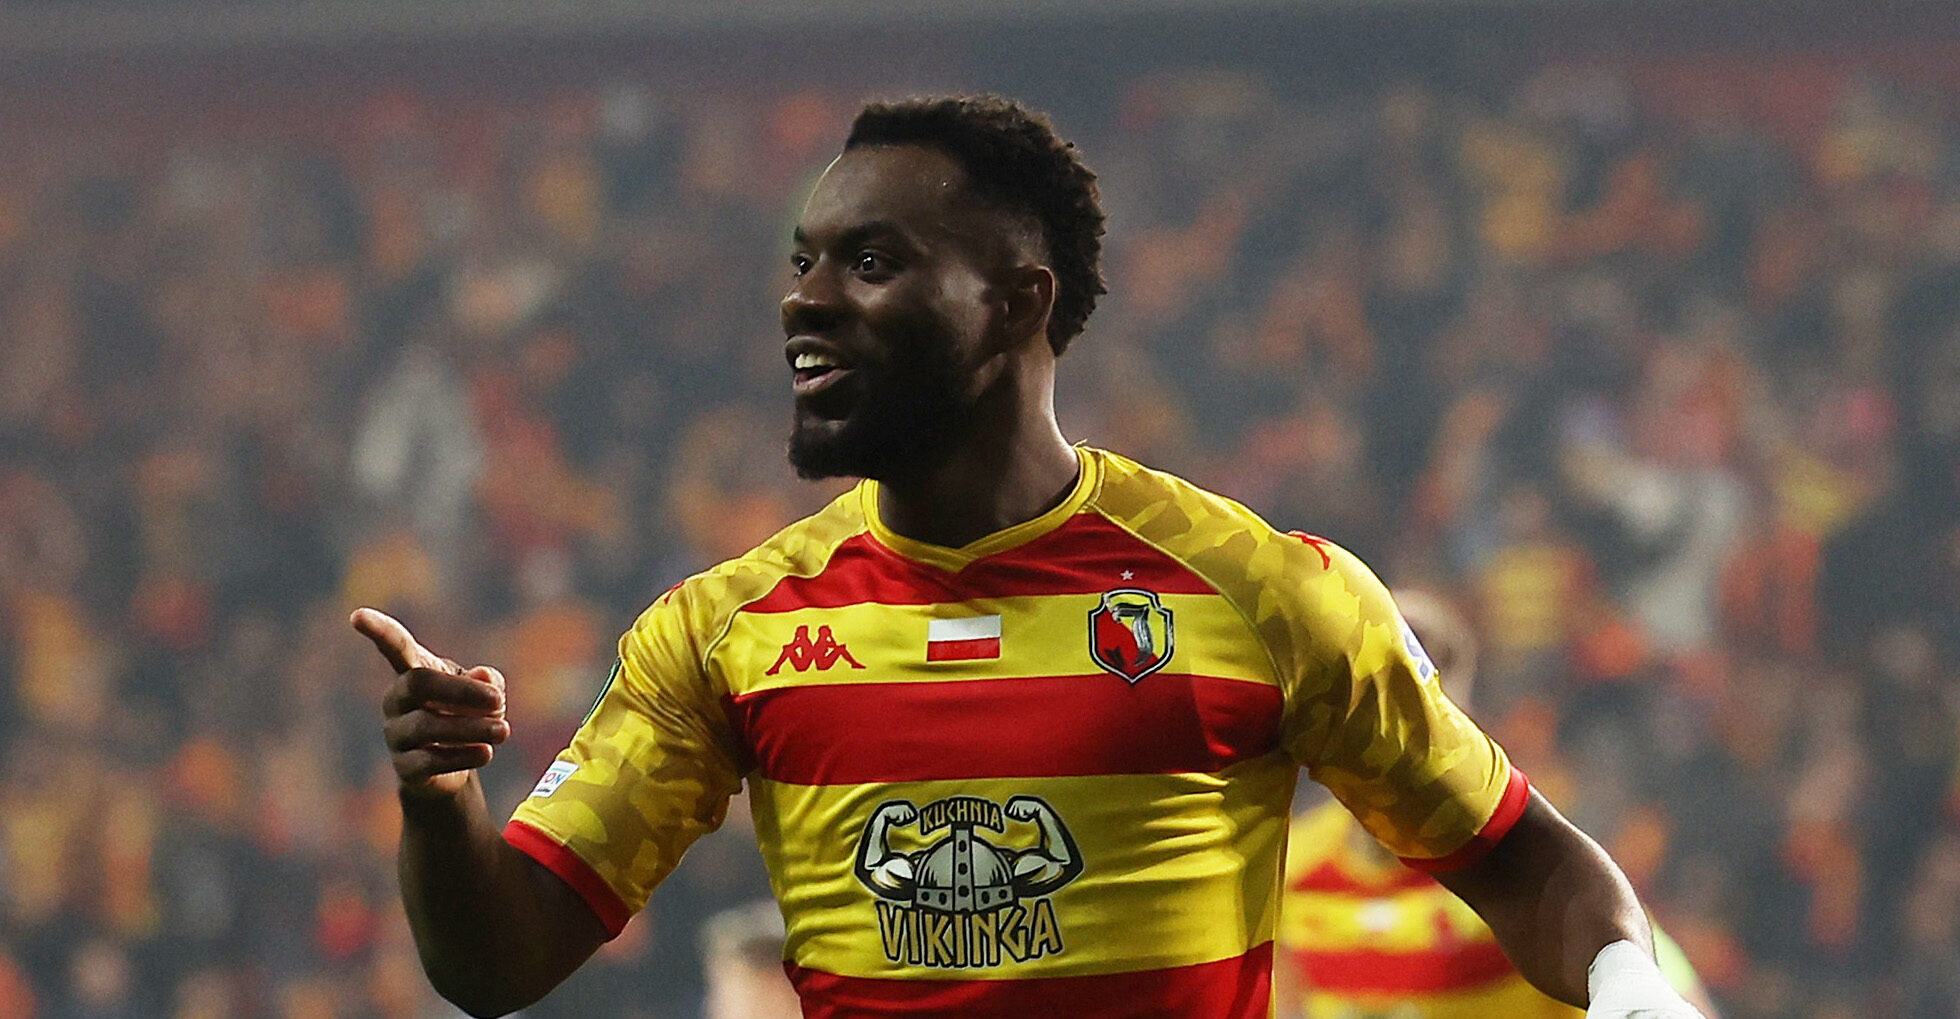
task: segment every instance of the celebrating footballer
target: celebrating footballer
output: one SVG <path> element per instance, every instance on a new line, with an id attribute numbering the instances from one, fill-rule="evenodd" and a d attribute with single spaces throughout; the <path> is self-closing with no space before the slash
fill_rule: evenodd
<path id="1" fill-rule="evenodd" d="M 1661 979 L 1642 907 L 1612 859 L 1543 800 L 1497 745 L 1442 694 L 1437 671 L 1370 569 L 1333 542 L 1274 528 L 1234 501 L 1061 434 L 1053 408 L 1057 361 L 1081 334 L 1103 289 L 1098 264 L 1104 223 L 1094 174 L 1043 117 L 998 97 L 950 97 L 867 106 L 801 212 L 781 314 L 794 418 L 789 458 L 801 476 L 863 479 L 822 510 L 660 596 L 620 639 L 618 667 L 590 717 L 505 825 L 489 814 L 476 772 L 508 733 L 501 675 L 431 654 L 399 623 L 369 608 L 352 619 L 399 674 L 383 703 L 402 804 L 401 889 L 424 965 L 438 991 L 474 1015 L 506 1014 L 540 998 L 620 930 L 743 786 L 787 931 L 784 964 L 807 1016 L 1267 1017 L 1272 1009 L 1271 970 L 1289 811 L 1300 770 L 1327 788 L 1377 841 L 1474 907 L 1527 980 L 1596 1018 L 1680 1019 L 1698 1014 Z"/>

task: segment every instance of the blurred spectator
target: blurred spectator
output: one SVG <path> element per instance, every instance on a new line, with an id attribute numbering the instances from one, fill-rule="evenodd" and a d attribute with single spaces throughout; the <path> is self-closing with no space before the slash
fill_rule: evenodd
<path id="1" fill-rule="evenodd" d="M 701 934 L 707 989 L 702 1019 L 795 1019 L 802 1014 L 798 999 L 783 970 L 784 923 L 774 900 L 760 900 L 716 913 L 703 925 Z"/>
<path id="2" fill-rule="evenodd" d="M 1960 1006 L 1960 675 L 1960 135 L 1951 76 L 1887 42 L 1917 42 L 1908 22 L 1872 28 L 1887 56 L 1854 73 L 1803 48 L 1710 39 L 1586 59 L 1512 26 L 1497 65 L 1428 12 L 1389 4 L 1364 50 L 1410 44 L 1421 58 L 1357 60 L 1331 14 L 1277 58 L 1221 45 L 1202 66 L 1162 57 L 1076 69 L 1055 108 L 1101 172 L 1112 218 L 1105 303 L 1063 372 L 1070 435 L 1139 455 L 1357 549 L 1394 579 L 1468 592 L 1486 654 L 1487 724 L 1616 851 L 1733 1017 L 1948 1017 Z M 742 41 L 715 37 L 699 78 L 547 60 L 484 93 L 477 52 L 461 42 L 393 85 L 266 61 L 261 87 L 210 95 L 160 79 L 149 98 L 16 89 L 0 118 L 30 141 L 0 156 L 0 1016 L 426 1016 L 433 1007 L 391 888 L 395 814 L 366 658 L 341 621 L 356 602 L 393 607 L 439 646 L 488 648 L 511 678 L 515 738 L 486 773 L 494 810 L 523 794 L 603 684 L 614 637 L 656 593 L 835 494 L 794 482 L 783 460 L 782 365 L 774 318 L 789 216 L 853 110 L 857 84 L 796 67 L 762 69 Z M 769 906 L 706 917 L 766 892 L 739 810 L 614 945 L 535 1013 L 673 1017 L 780 1005 L 780 932 Z M 999 83 L 1039 98 L 1052 72 L 1007 62 Z M 1185 51 L 1127 22 L 1110 28 L 1138 55 Z M 986 50 L 979 40 L 947 40 L 948 69 Z"/>
<path id="3" fill-rule="evenodd" d="M 485 456 L 463 381 L 453 366 L 434 348 L 420 344 L 403 347 L 392 369 L 369 391 L 368 404 L 348 453 L 354 482 L 368 504 L 411 528 L 426 546 L 437 550 L 441 562 L 462 554 L 470 535 L 473 488 L 482 471 Z"/>

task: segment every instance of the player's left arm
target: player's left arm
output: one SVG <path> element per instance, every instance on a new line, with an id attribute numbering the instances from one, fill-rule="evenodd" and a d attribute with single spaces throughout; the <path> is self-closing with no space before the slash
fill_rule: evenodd
<path id="1" fill-rule="evenodd" d="M 1655 963 L 1651 930 L 1628 880 L 1608 855 L 1534 791 L 1500 748 L 1443 694 L 1436 670 L 1373 571 L 1332 542 L 1301 536 L 1301 545 L 1281 546 L 1287 598 L 1276 599 L 1288 625 L 1262 631 L 1278 663 L 1296 663 L 1298 684 L 1290 693 L 1284 738 L 1290 751 L 1382 842 L 1409 864 L 1434 875 L 1483 917 L 1520 973 L 1547 995 L 1588 1009 L 1589 1019 L 1686 1019 L 1700 1015 L 1668 986 Z"/>
<path id="2" fill-rule="evenodd" d="M 1588 1004 L 1588 1019 L 1671 1019 L 1680 1015 L 1719 1019 L 1691 971 L 1685 976 L 1666 973 L 1656 959 L 1658 938 L 1622 871 L 1603 849 L 1566 819 L 1534 790 L 1517 822 L 1489 853 L 1463 868 L 1432 875 L 1481 914 L 1520 973 L 1545 992 L 1575 1005 Z M 1617 946 L 1602 960 L 1606 946 Z"/>
<path id="3" fill-rule="evenodd" d="M 1477 911 L 1491 928 L 1516 968 L 1539 989 L 1568 1003 L 1589 1007 L 1589 1018 L 1670 1019 L 1698 1014 L 1664 981 L 1654 960 L 1651 929 L 1631 885 L 1607 853 L 1533 790 L 1523 811 L 1508 833 L 1480 858 L 1460 868 L 1433 875 Z"/>

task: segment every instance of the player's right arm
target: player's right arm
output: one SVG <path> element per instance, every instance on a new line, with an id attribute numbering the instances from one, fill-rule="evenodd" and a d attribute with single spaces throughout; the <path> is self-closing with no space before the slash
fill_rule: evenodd
<path id="1" fill-rule="evenodd" d="M 606 940 L 607 931 L 590 907 L 564 882 L 506 841 L 487 808 L 476 770 L 490 761 L 493 747 L 508 737 L 502 676 L 485 666 L 465 670 L 423 648 L 399 621 L 365 607 L 353 613 L 352 625 L 372 642 L 398 675 L 383 699 L 384 735 L 398 779 L 403 822 L 399 859 L 401 894 L 424 968 L 438 993 L 473 1016 L 502 1015 L 535 1002 L 572 972 Z"/>

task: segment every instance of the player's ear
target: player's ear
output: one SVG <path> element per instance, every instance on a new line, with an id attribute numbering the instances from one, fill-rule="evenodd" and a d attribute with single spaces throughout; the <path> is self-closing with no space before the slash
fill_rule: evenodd
<path id="1" fill-rule="evenodd" d="M 1001 323 L 1003 338 L 1008 346 L 1017 348 L 1033 339 L 1039 339 L 1045 347 L 1048 322 L 1054 305 L 1057 281 L 1054 272 L 1046 266 L 1038 264 L 1018 264 L 1008 270 L 1002 290 L 1003 315 Z"/>

